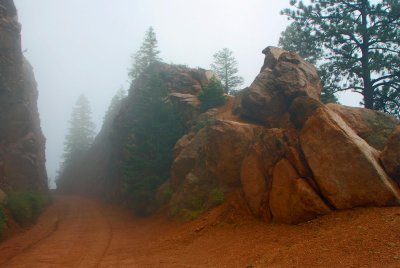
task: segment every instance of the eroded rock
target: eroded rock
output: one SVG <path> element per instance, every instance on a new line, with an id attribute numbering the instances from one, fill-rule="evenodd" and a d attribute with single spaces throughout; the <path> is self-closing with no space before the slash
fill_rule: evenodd
<path id="1" fill-rule="evenodd" d="M 384 149 L 380 157 L 380 159 L 385 169 L 389 176 L 393 179 L 400 185 L 400 126 L 397 126 L 393 132 L 388 139 L 388 140 Z"/>
<path id="2" fill-rule="evenodd" d="M 293 166 L 285 159 L 283 159 L 275 166 L 273 176 L 272 186 L 269 200 L 271 212 L 275 221 L 284 223 L 293 224 L 310 220 L 318 216 L 326 214 L 331 211 L 328 206 L 324 203 L 320 197 L 306 181 L 300 178 Z"/>
<path id="3" fill-rule="evenodd" d="M 246 88 L 240 95 L 240 102 L 236 110 L 242 117 L 261 123 L 268 127 L 287 127 L 288 123 L 288 110 L 293 99 L 299 96 L 307 96 L 314 99 L 319 100 L 321 89 L 319 77 L 314 66 L 300 58 L 297 54 L 288 52 L 273 47 L 269 47 L 263 50 L 266 56 L 263 68 L 250 87 Z"/>
<path id="4" fill-rule="evenodd" d="M 344 121 L 363 139 L 370 145 L 375 148 L 382 151 L 384 147 L 389 136 L 395 128 L 396 126 L 400 124 L 400 121 L 393 117 L 389 115 L 382 112 L 372 110 L 363 108 L 358 108 L 345 106 L 338 104 L 328 104 L 327 107 L 341 116 Z"/>
<path id="5" fill-rule="evenodd" d="M 313 172 L 315 181 L 318 183 L 322 194 L 335 208 L 340 209 L 352 208 L 358 206 L 366 206 L 371 205 L 382 206 L 399 204 L 399 189 L 387 175 L 377 161 L 378 151 L 368 145 L 368 143 L 362 139 L 345 123 L 341 117 L 327 108 L 321 106 L 306 123 L 300 134 L 301 145 L 307 161 Z"/>

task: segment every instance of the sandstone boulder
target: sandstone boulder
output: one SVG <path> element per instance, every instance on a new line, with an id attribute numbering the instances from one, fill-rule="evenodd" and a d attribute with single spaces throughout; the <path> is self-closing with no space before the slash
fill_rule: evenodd
<path id="1" fill-rule="evenodd" d="M 380 157 L 381 162 L 383 165 L 386 171 L 392 179 L 394 179 L 400 186 L 400 126 L 397 126 L 396 128 L 390 136 L 382 153 Z"/>
<path id="2" fill-rule="evenodd" d="M 330 212 L 329 208 L 322 200 L 309 184 L 305 180 L 301 179 L 289 161 L 283 159 L 276 165 L 274 169 L 272 185 L 269 202 L 274 221 L 283 223 L 294 224 L 310 220 L 320 215 L 326 214 Z"/>
<path id="3" fill-rule="evenodd" d="M 220 120 L 219 119 L 199 130 L 195 136 L 181 151 L 179 155 L 174 160 L 171 170 L 171 184 L 175 187 L 179 185 L 185 178 L 189 172 L 198 177 L 211 181 L 215 181 L 221 184 L 234 187 L 240 185 L 240 170 L 242 161 L 250 145 L 254 141 L 261 131 L 261 127 L 236 122 Z"/>
<path id="4" fill-rule="evenodd" d="M 357 135 L 343 120 L 340 116 L 325 107 L 321 107 L 309 118 L 301 132 L 300 137 L 301 146 L 304 152 L 305 157 L 314 175 L 314 178 L 320 188 L 321 193 L 335 208 L 340 209 L 352 208 L 358 206 L 374 205 L 381 206 L 399 204 L 399 188 L 386 174 L 377 161 L 378 152 Z"/>
<path id="5" fill-rule="evenodd" d="M 302 59 L 297 54 L 284 51 L 276 48 L 269 47 L 262 51 L 266 56 L 263 68 L 250 87 L 241 92 L 239 105 L 235 109 L 243 118 L 247 118 L 263 124 L 269 127 L 283 127 L 287 125 L 288 115 L 286 114 L 293 99 L 299 96 L 308 96 L 314 99 L 319 100 L 321 89 L 319 77 L 315 67 Z"/>
<path id="6" fill-rule="evenodd" d="M 389 115 L 382 112 L 372 110 L 363 108 L 358 108 L 345 106 L 338 104 L 328 104 L 327 107 L 339 115 L 354 131 L 370 145 L 375 148 L 382 151 L 384 147 L 389 136 L 392 132 L 396 126 L 400 124 L 400 121 L 393 117 Z"/>

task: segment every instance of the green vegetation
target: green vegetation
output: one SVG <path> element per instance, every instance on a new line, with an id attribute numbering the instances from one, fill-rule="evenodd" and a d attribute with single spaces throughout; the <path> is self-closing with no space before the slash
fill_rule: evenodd
<path id="1" fill-rule="evenodd" d="M 159 61 L 162 59 L 157 55 L 161 52 L 157 49 L 158 43 L 154 29 L 151 26 L 146 32 L 144 40 L 139 50 L 132 57 L 133 61 L 133 65 L 129 72 L 129 77 L 134 80 L 151 64 L 157 61 Z"/>
<path id="2" fill-rule="evenodd" d="M 337 0 L 316 0 L 307 5 L 301 1 L 291 0 L 292 9 L 286 9 L 282 12 L 295 22 L 283 34 L 281 45 L 287 46 L 291 43 L 291 49 L 299 52 L 312 60 L 319 59 L 318 64 L 324 85 L 325 90 L 333 92 L 349 90 L 363 95 L 363 103 L 366 108 L 380 110 L 400 117 L 400 61 L 399 57 L 400 49 L 400 4 L 398 0 L 380 0 L 376 1 L 360 0 L 341 1 Z M 311 47 L 310 55 L 304 53 Z M 296 32 L 295 36 L 290 34 Z"/>
<path id="3" fill-rule="evenodd" d="M 170 208 L 169 215 L 180 218 L 184 220 L 193 220 L 197 218 L 208 209 L 222 204 L 225 200 L 225 192 L 223 188 L 217 186 L 210 191 L 210 189 L 206 188 L 195 194 L 191 193 L 190 195 L 183 198 L 176 204 Z"/>
<path id="4" fill-rule="evenodd" d="M 125 146 L 125 150 L 127 157 L 123 164 L 125 187 L 126 192 L 130 197 L 132 207 L 137 214 L 141 215 L 145 215 L 151 212 L 157 206 L 156 197 L 156 190 L 169 178 L 173 157 L 173 148 L 178 139 L 184 134 L 184 127 L 182 122 L 172 103 L 168 99 L 167 91 L 161 78 L 158 74 L 152 73 L 149 83 L 141 88 L 135 88 L 135 99 L 133 105 L 132 113 L 135 117 L 130 128 L 130 137 Z"/>
<path id="5" fill-rule="evenodd" d="M 210 202 L 212 206 L 216 206 L 219 205 L 223 203 L 225 199 L 225 192 L 221 187 L 217 187 L 213 189 L 211 193 Z"/>
<path id="6" fill-rule="evenodd" d="M 213 55 L 215 61 L 211 65 L 211 69 L 216 73 L 221 80 L 223 85 L 223 89 L 225 93 L 233 93 L 239 89 L 237 88 L 243 84 L 243 78 L 236 73 L 238 73 L 237 62 L 234 56 L 232 50 L 231 52 L 228 48 L 224 48 Z"/>
<path id="7" fill-rule="evenodd" d="M 33 221 L 39 214 L 43 208 L 49 201 L 49 197 L 47 194 L 30 192 L 11 192 L 7 194 L 8 196 L 7 208 L 8 208 L 11 214 L 16 221 L 21 224 L 27 224 Z"/>
<path id="8" fill-rule="evenodd" d="M 0 239 L 1 239 L 7 226 L 7 220 L 6 216 L 4 212 L 4 209 L 0 207 Z"/>
<path id="9" fill-rule="evenodd" d="M 202 92 L 200 93 L 198 97 L 201 102 L 201 110 L 203 111 L 207 111 L 208 109 L 216 107 L 224 104 L 226 100 L 226 98 L 224 94 L 224 90 L 223 86 L 220 81 L 216 78 L 212 77 L 207 85 L 207 86 L 204 87 Z"/>

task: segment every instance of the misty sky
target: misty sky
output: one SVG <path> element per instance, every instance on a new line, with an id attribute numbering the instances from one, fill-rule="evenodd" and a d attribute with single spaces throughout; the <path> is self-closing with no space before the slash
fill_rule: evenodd
<path id="1" fill-rule="evenodd" d="M 15 0 L 22 26 L 22 46 L 26 56 L 33 66 L 39 90 L 39 107 L 42 128 L 47 140 L 47 167 L 49 178 L 54 179 L 63 150 L 63 144 L 67 129 L 72 107 L 80 94 L 86 94 L 91 104 L 94 121 L 98 130 L 101 126 L 102 119 L 112 97 L 121 86 L 128 89 L 127 70 L 131 63 L 130 56 L 140 48 L 147 27 L 153 26 L 156 32 L 162 59 L 167 63 L 186 64 L 192 67 L 209 68 L 214 53 L 224 47 L 231 49 L 239 63 L 239 70 L 245 81 L 243 87 L 250 84 L 259 71 L 263 61 L 262 49 L 270 45 L 277 45 L 280 34 L 288 23 L 287 19 L 279 14 L 282 9 L 289 6 L 289 0 L 205 0 L 199 1 L 181 0 Z M 358 104 L 358 98 L 341 98 L 342 103 L 353 105 Z"/>

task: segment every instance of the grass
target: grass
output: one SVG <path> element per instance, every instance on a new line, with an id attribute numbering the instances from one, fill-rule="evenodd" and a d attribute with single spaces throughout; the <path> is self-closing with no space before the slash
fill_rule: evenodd
<path id="1" fill-rule="evenodd" d="M 48 194 L 29 192 L 8 192 L 8 198 L 7 207 L 15 220 L 19 223 L 23 225 L 33 222 L 42 210 L 45 205 L 50 201 Z"/>

